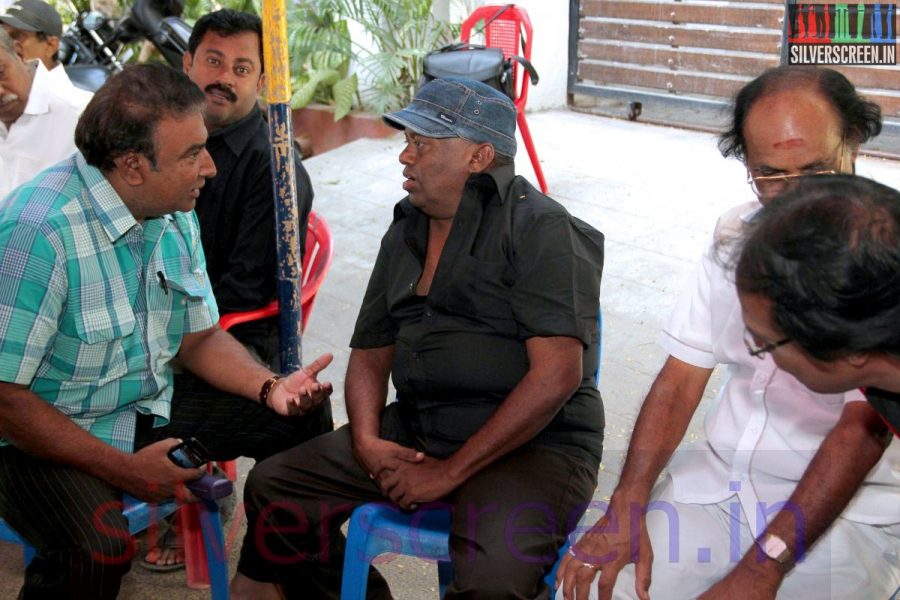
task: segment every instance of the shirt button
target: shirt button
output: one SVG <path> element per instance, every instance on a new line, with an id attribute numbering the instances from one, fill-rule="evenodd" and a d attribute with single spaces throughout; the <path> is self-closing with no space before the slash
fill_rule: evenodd
<path id="1" fill-rule="evenodd" d="M 430 318 L 431 317 L 433 316 L 433 311 L 430 309 L 426 309 L 425 314 L 425 316 Z"/>

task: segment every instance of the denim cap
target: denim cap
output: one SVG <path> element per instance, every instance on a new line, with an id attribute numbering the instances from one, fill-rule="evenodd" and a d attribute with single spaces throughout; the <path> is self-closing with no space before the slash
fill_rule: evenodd
<path id="1" fill-rule="evenodd" d="M 7 8 L 5 14 L 0 15 L 0 22 L 5 23 L 17 29 L 25 31 L 43 33 L 49 36 L 60 37 L 62 33 L 62 21 L 59 15 L 52 6 L 40 0 L 19 0 Z"/>
<path id="2" fill-rule="evenodd" d="M 445 138 L 458 137 L 477 143 L 490 143 L 497 153 L 512 157 L 516 154 L 515 130 L 517 113 L 512 101 L 503 93 L 481 82 L 465 78 L 449 77 L 433 80 L 423 85 L 408 106 L 400 110 L 384 114 L 382 118 L 387 125 L 402 130 L 406 129 L 428 138 Z"/>

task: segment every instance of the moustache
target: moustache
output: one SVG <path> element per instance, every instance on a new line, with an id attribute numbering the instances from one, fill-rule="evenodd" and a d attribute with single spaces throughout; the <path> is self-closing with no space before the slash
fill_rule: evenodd
<path id="1" fill-rule="evenodd" d="M 225 86 L 217 83 L 214 83 L 207 86 L 204 90 L 205 92 L 209 93 L 213 91 L 217 91 L 224 95 L 228 101 L 235 102 L 237 101 L 237 97 L 232 90 Z"/>
<path id="2" fill-rule="evenodd" d="M 9 92 L 7 93 L 0 94 L 0 107 L 13 102 L 19 99 L 18 95 L 14 93 Z"/>

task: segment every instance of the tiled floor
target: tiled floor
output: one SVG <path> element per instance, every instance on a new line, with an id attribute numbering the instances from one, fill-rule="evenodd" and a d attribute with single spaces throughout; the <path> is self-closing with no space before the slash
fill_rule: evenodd
<path id="1" fill-rule="evenodd" d="M 606 260 L 602 297 L 604 317 L 603 356 L 601 385 L 607 416 L 604 464 L 595 498 L 602 501 L 613 489 L 638 407 L 664 357 L 654 340 L 685 276 L 700 255 L 718 215 L 729 207 L 752 198 L 741 164 L 720 158 L 713 135 L 562 111 L 531 114 L 528 118 L 551 192 L 570 212 L 606 233 Z M 316 190 L 315 209 L 328 220 L 335 238 L 335 264 L 321 289 L 303 346 L 308 359 L 328 350 L 336 356 L 327 373 L 337 388 L 333 398 L 336 425 L 346 422 L 342 391 L 350 334 L 381 236 L 391 219 L 392 207 L 401 196 L 400 138 L 362 140 L 305 162 Z M 124 600 L 155 598 L 170 600 L 207 598 L 209 593 L 186 590 L 182 574 L 152 575 L 135 566 L 121 595 Z M 384 570 L 398 599 L 419 600 L 437 595 L 424 591 L 436 586 L 436 569 L 422 561 L 401 557 L 385 563 Z M 15 547 L 0 543 L 0 599 L 14 598 L 21 581 L 20 555 Z M 900 187 L 900 162 L 860 158 L 859 171 L 894 187 Z M 533 179 L 531 166 L 522 146 L 517 164 L 519 173 Z M 697 418 L 684 443 L 690 443 L 702 437 Z M 715 396 L 720 379 L 714 378 L 706 397 Z M 243 461 L 243 474 L 250 465 Z"/>

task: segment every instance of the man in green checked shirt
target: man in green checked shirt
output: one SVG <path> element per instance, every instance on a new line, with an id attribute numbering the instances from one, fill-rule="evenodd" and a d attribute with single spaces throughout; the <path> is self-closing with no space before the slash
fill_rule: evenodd
<path id="1" fill-rule="evenodd" d="M 122 491 L 150 502 L 186 493 L 183 482 L 201 476 L 201 470 L 176 467 L 165 454 L 183 437 L 197 436 L 218 460 L 244 455 L 260 458 L 294 445 L 319 431 L 317 419 L 305 418 L 327 400 L 332 385 L 316 381 L 316 374 L 332 360 L 329 354 L 281 380 L 255 361 L 238 342 L 217 327 L 218 312 L 209 284 L 193 206 L 203 183 L 217 171 L 205 148 L 204 95 L 186 76 L 161 65 L 132 66 L 110 80 L 94 97 L 80 119 L 74 138 L 80 151 L 17 189 L 0 204 L 0 516 L 39 552 L 26 571 L 22 597 L 114 599 L 135 551 L 121 512 Z M 172 404 L 172 360 L 177 355 L 182 365 L 234 397 Z"/>

